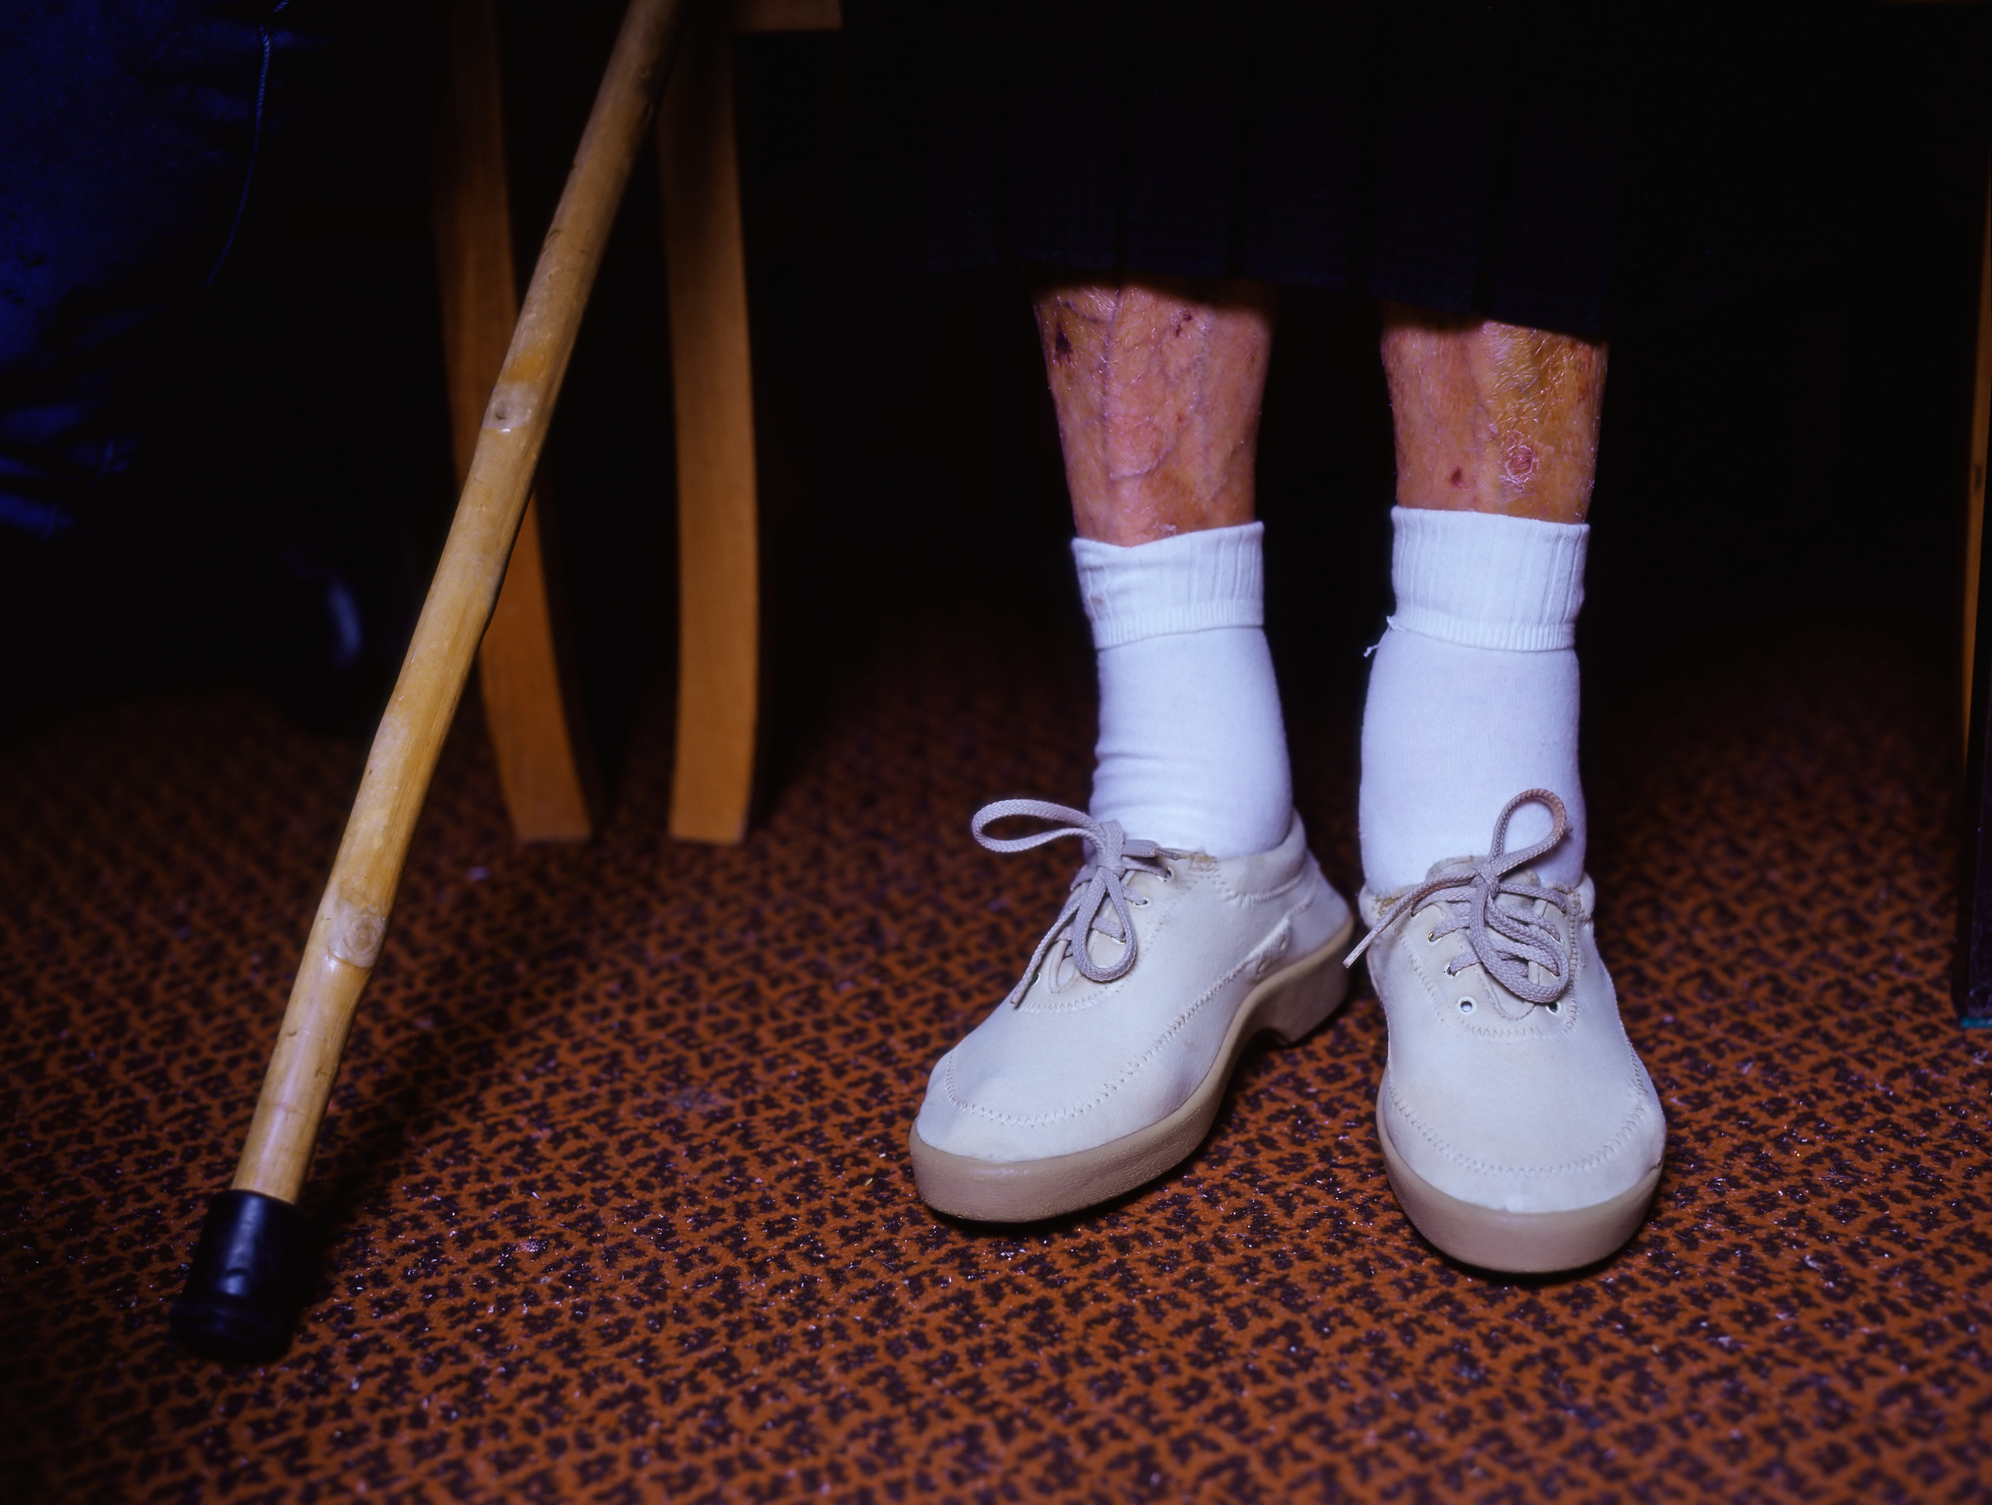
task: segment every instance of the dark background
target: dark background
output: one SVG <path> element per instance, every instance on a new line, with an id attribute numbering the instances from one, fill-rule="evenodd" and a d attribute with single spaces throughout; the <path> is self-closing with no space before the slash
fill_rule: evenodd
<path id="1" fill-rule="evenodd" d="M 1614 338 L 1583 650 L 1592 675 L 1632 682 L 1651 647 L 1810 617 L 1887 621 L 1952 654 L 1986 135 L 1982 7 L 1908 7 L 1851 10 L 1826 36 L 1716 35 L 1680 151 L 1648 154 L 1628 250 L 1677 274 Z M 299 127 L 275 154 L 229 267 L 160 363 L 157 437 L 135 476 L 79 537 L 53 547 L 8 539 L 8 718 L 162 682 L 253 677 L 309 723 L 360 742 L 382 699 L 453 504 L 427 200 L 435 35 L 369 8 L 356 12 Z M 1085 642 L 1063 547 L 1069 532 L 1053 423 L 1021 282 L 1004 270 L 928 282 L 885 274 L 850 255 L 842 43 L 835 35 L 744 38 L 737 47 L 763 501 L 771 779 L 844 676 L 894 637 L 936 624 Z M 587 701 L 613 789 L 631 716 L 670 687 L 675 614 L 670 403 L 655 164 L 646 157 L 635 175 L 562 401 L 545 477 Z M 1353 299 L 1292 292 L 1284 300 L 1262 436 L 1262 512 L 1270 528 L 1269 619 L 1289 699 L 1348 705 L 1388 604 L 1389 425 L 1371 306 Z M 530 268 L 619 16 L 614 4 L 506 6 L 509 126 L 520 275 Z M 371 630 L 363 664 L 344 674 L 326 669 L 323 581 L 331 571 L 354 581 Z"/>
<path id="2" fill-rule="evenodd" d="M 393 657 L 384 644 L 345 682 L 323 672 L 323 577 L 350 572 L 377 622 L 413 605 L 452 505 L 425 178 L 432 55 L 404 17 L 368 0 L 301 133 L 282 145 L 224 277 L 159 360 L 157 441 L 132 485 L 58 549 L 0 538 L 0 891 L 8 1302 L 0 1310 L 0 1471 L 21 1498 L 261 1498 L 341 1488 L 468 1499 L 639 1493 L 1046 1491 L 1229 1496 L 1928 1498 L 1967 1494 L 1985 1477 L 1988 1066 L 1950 1014 L 1956 589 L 1984 158 L 1984 7 L 1867 8 L 1836 49 L 1712 28 L 1695 138 L 1655 164 L 1647 206 L 1713 201 L 1732 213 L 1647 217 L 1633 245 L 1673 270 L 1672 294 L 1617 334 L 1584 624 L 1590 848 L 1627 1024 L 1669 1101 L 1671 1165 L 1653 1220 L 1621 1261 L 1576 1278 L 1500 1284 L 1437 1262 L 1395 1211 L 1369 1126 L 1387 1033 L 1365 990 L 1318 1041 L 1247 1063 L 1215 1137 L 1177 1177 L 1063 1228 L 972 1232 L 921 1213 L 900 1146 L 933 1054 L 1011 980 L 1071 869 L 1059 849 L 998 862 L 967 841 L 969 811 L 1006 792 L 1083 800 L 1092 703 L 1052 421 L 1022 295 L 1004 273 L 922 286 L 848 264 L 837 39 L 757 38 L 739 46 L 766 540 L 773 810 L 741 850 L 668 841 L 673 589 L 670 411 L 653 163 L 640 164 L 562 404 L 547 472 L 614 804 L 591 847 L 513 850 L 473 697 L 443 759 L 396 907 L 394 935 L 350 1041 L 308 1198 L 326 1252 L 300 1341 L 281 1368 L 233 1373 L 189 1365 L 165 1333 L 207 1195 L 224 1184 Z M 1387 606 L 1389 424 L 1366 306 L 1287 298 L 1263 430 L 1271 624 L 1311 843 L 1338 885 L 1358 882 L 1353 753 L 1364 661 Z M 616 19 L 595 2 L 509 9 L 520 265 L 529 267 Z M 333 732 L 289 730 L 241 681 Z"/>

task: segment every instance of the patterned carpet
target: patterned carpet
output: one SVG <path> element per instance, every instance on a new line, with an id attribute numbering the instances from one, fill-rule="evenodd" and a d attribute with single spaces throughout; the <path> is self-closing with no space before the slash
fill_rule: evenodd
<path id="1" fill-rule="evenodd" d="M 1249 1060 L 1207 1146 L 1181 1171 L 1100 1211 L 1049 1227 L 980 1230 L 931 1215 L 915 1198 L 903 1144 L 931 1060 L 1008 983 L 1063 889 L 1063 854 L 993 858 L 967 839 L 971 809 L 1000 793 L 1082 799 L 1090 738 L 1082 661 L 958 625 L 884 650 L 845 674 L 793 745 L 749 844 L 718 851 L 665 841 L 669 724 L 656 704 L 638 722 L 610 829 L 588 849 L 516 849 L 472 709 L 446 754 L 324 1136 L 309 1202 L 326 1254 L 296 1345 L 280 1363 L 236 1370 L 182 1356 L 164 1330 L 208 1194 L 226 1184 L 301 938 L 358 772 L 360 749 L 299 732 L 246 693 L 183 688 L 70 711 L 0 746 L 0 1116 L 6 1121 L 0 1466 L 29 1499 L 130 1501 L 1175 1500 L 1957 1501 L 1992 1497 L 1992 1039 L 1957 1031 L 1948 1011 L 1954 770 L 1949 676 L 1916 639 L 1829 625 L 1754 644 L 1748 633 L 1650 654 L 1593 692 L 1587 732 L 1604 950 L 1673 1124 L 1667 1172 L 1651 1224 L 1615 1262 L 1564 1279 L 1498 1280 L 1450 1265 L 1415 1236 L 1388 1193 L 1371 1118 L 1385 1035 L 1365 988 L 1314 1038 Z M 1353 887 L 1353 678 L 1296 697 L 1303 809 L 1331 879 Z"/>

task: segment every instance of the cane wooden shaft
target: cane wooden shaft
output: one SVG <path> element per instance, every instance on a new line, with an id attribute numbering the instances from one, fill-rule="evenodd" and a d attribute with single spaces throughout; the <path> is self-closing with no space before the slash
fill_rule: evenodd
<path id="1" fill-rule="evenodd" d="M 376 960 L 419 810 L 495 600 L 596 271 L 661 83 L 685 0 L 632 0 L 546 239 L 498 382 L 492 394 L 452 528 L 392 696 L 373 742 L 362 783 L 310 935 L 233 1186 L 293 1202 L 300 1192 L 355 1008 Z"/>

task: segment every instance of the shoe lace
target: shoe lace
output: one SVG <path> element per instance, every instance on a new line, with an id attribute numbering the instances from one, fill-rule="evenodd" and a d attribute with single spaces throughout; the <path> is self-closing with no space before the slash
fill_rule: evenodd
<path id="1" fill-rule="evenodd" d="M 1067 952 L 1080 974 L 1097 983 L 1114 982 L 1135 965 L 1138 948 L 1124 879 L 1135 871 L 1170 877 L 1163 855 L 1177 855 L 1151 841 L 1128 838 L 1118 820 L 1097 821 L 1077 809 L 1045 801 L 1012 799 L 993 802 L 976 812 L 971 825 L 973 836 L 985 849 L 1000 853 L 1020 852 L 1068 837 L 1082 838 L 1087 856 L 1056 919 L 1040 940 L 1019 982 L 1002 1002 L 1018 1006 L 1054 943 L 1064 934 Z M 1010 817 L 1061 823 L 1055 828 L 1012 839 L 987 835 L 987 826 Z M 1094 930 L 1123 942 L 1122 955 L 1108 966 L 1100 966 L 1090 955 L 1089 937 Z"/>
<path id="2" fill-rule="evenodd" d="M 1344 961 L 1350 965 L 1380 936 L 1405 916 L 1417 913 L 1435 899 L 1447 905 L 1449 914 L 1433 927 L 1433 940 L 1465 930 L 1470 944 L 1446 966 L 1448 976 L 1476 964 L 1510 993 L 1532 1004 L 1553 1004 L 1570 984 L 1568 955 L 1561 935 L 1539 912 L 1500 905 L 1503 897 L 1550 904 L 1571 916 L 1575 896 L 1507 876 L 1556 847 L 1568 830 L 1567 810 L 1557 795 L 1545 789 L 1529 789 L 1510 799 L 1495 822 L 1489 855 L 1474 862 L 1444 870 L 1409 892 L 1385 902 L 1388 909 Z M 1516 810 L 1531 802 L 1548 807 L 1554 820 L 1547 838 L 1517 853 L 1504 852 L 1508 823 Z M 1541 983 L 1530 979 L 1529 963 L 1540 965 L 1551 977 Z"/>

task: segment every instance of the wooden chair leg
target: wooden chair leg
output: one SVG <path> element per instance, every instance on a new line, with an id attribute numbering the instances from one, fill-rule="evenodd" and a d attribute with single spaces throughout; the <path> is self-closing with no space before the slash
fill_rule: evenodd
<path id="1" fill-rule="evenodd" d="M 1992 439 L 1992 191 L 1988 191 L 1987 210 L 1982 238 L 1975 367 L 1976 371 L 1969 459 L 1963 612 L 1962 705 L 1967 739 L 1972 721 L 1972 705 L 1987 477 L 1988 439 Z"/>
<path id="2" fill-rule="evenodd" d="M 1988 624 L 1979 599 L 1986 570 L 1984 514 L 1987 484 L 1988 440 L 1992 438 L 1992 180 L 1988 180 L 1988 191 L 1982 241 L 1976 348 L 1976 369 L 1968 485 L 1963 630 L 1963 689 L 1966 748 L 1964 806 L 1965 844 L 1961 869 L 1955 1000 L 1961 1024 L 1992 1029 L 1992 765 L 1988 765 L 1987 750 L 1992 741 L 1992 665 L 1988 665 Z"/>
<path id="3" fill-rule="evenodd" d="M 512 245 L 495 0 L 448 0 L 444 96 L 438 116 L 432 199 L 454 454 L 460 486 L 467 474 L 486 404 L 506 355 L 519 309 Z M 563 684 L 541 544 L 539 505 L 529 502 L 479 655 L 480 689 L 504 798 L 516 834 L 521 841 L 585 841 L 593 832 L 589 769 Z"/>
<path id="4" fill-rule="evenodd" d="M 747 298 L 735 133 L 729 15 L 723 6 L 711 5 L 690 23 L 659 113 L 658 130 L 674 400 L 680 554 L 680 656 L 677 735 L 670 827 L 677 838 L 735 844 L 745 837 L 753 788 L 759 688 L 759 603 L 757 498 Z"/>

